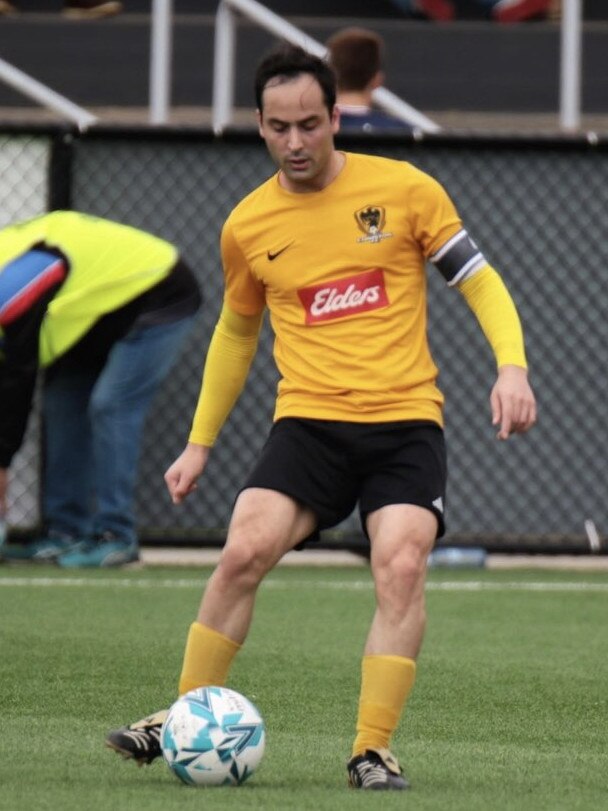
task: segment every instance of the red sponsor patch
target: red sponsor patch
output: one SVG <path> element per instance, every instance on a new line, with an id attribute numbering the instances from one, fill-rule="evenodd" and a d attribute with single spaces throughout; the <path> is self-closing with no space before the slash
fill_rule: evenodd
<path id="1" fill-rule="evenodd" d="M 386 306 L 389 303 L 385 288 L 383 271 L 379 267 L 349 277 L 298 290 L 298 295 L 305 309 L 305 319 L 307 324 L 311 324 L 345 317 Z"/>

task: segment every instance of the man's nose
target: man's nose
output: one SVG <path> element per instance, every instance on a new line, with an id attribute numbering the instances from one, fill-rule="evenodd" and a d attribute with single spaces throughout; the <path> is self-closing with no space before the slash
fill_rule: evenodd
<path id="1" fill-rule="evenodd" d="M 289 130 L 288 141 L 288 145 L 290 149 L 294 151 L 302 147 L 302 142 L 301 135 L 297 127 L 291 127 Z"/>

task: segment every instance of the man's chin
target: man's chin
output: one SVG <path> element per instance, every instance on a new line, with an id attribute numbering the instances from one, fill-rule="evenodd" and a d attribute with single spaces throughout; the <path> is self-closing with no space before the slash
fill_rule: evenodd
<path id="1" fill-rule="evenodd" d="M 296 181 L 306 181 L 313 178 L 315 174 L 311 166 L 300 169 L 290 166 L 283 169 L 284 173 L 289 180 Z"/>

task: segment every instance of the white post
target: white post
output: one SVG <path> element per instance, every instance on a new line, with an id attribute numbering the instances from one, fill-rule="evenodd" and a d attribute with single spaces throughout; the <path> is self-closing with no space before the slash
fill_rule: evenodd
<path id="1" fill-rule="evenodd" d="M 168 122 L 170 101 L 172 46 L 172 12 L 173 0 L 153 0 L 152 8 L 151 31 L 150 95 L 149 118 L 150 124 L 164 124 Z"/>
<path id="2" fill-rule="evenodd" d="M 232 119 L 234 103 L 235 65 L 235 41 L 236 37 L 235 26 L 235 15 L 224 0 L 220 0 L 216 16 L 214 46 L 214 61 L 212 111 L 212 126 L 215 133 L 219 135 Z"/>
<path id="3" fill-rule="evenodd" d="M 4 60 L 0 59 L 0 80 L 46 107 L 64 116 L 78 126 L 81 131 L 98 122 L 98 118 L 54 91 Z"/>
<path id="4" fill-rule="evenodd" d="M 581 67 L 582 11 L 582 0 L 562 0 L 561 45 L 560 96 L 560 128 L 567 131 L 574 131 L 580 129 Z"/>

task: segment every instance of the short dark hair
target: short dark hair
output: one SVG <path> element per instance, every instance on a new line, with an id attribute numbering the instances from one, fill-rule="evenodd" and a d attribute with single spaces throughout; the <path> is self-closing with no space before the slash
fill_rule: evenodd
<path id="1" fill-rule="evenodd" d="M 384 46 L 382 38 L 373 31 L 363 28 L 351 27 L 340 30 L 329 38 L 326 43 L 329 51 L 329 61 L 337 76 L 337 86 L 339 91 L 362 91 L 368 86 L 370 82 L 382 68 L 382 63 Z"/>
<path id="2" fill-rule="evenodd" d="M 256 71 L 254 85 L 256 106 L 259 111 L 263 112 L 263 92 L 269 81 L 276 77 L 283 81 L 287 81 L 295 78 L 301 74 L 308 74 L 317 81 L 321 88 L 325 104 L 331 117 L 336 101 L 336 78 L 332 69 L 326 61 L 309 53 L 299 46 L 285 44 L 266 56 L 259 65 Z"/>

